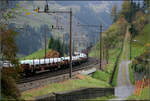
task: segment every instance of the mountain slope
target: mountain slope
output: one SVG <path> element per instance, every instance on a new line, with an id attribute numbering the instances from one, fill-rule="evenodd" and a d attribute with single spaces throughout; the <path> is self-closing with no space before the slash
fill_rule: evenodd
<path id="1" fill-rule="evenodd" d="M 110 14 L 113 4 L 117 3 L 119 7 L 117 8 L 120 8 L 121 2 L 117 2 L 113 1 L 114 2 L 108 1 L 93 2 L 91 1 L 78 1 L 74 2 L 64 1 L 48 1 L 49 5 L 49 7 L 51 11 L 58 10 L 68 11 L 71 7 L 73 11 L 73 26 L 72 24 L 73 30 L 72 28 L 73 34 L 73 39 L 77 39 L 82 41 L 80 42 L 79 40 L 76 44 L 82 43 L 84 42 L 81 40 L 87 40 L 89 41 L 83 43 L 87 43 L 93 43 L 93 38 L 94 40 L 93 34 L 91 30 L 99 30 L 94 28 L 81 27 L 77 26 L 78 23 L 85 24 L 102 24 L 107 25 L 103 28 L 106 29 L 112 22 L 112 20 L 110 18 Z M 34 1 L 19 1 L 19 6 L 20 4 L 21 9 L 19 9 L 20 14 L 16 16 L 16 19 L 12 20 L 12 23 L 16 23 L 18 27 L 19 26 L 23 26 L 24 24 L 28 25 L 33 28 L 34 28 L 37 33 L 38 33 L 39 30 L 38 30 L 41 26 L 46 25 L 49 27 L 47 28 L 51 28 L 52 25 L 56 25 L 57 24 L 56 20 L 58 15 L 58 23 L 59 25 L 64 27 L 64 29 L 63 31 L 59 30 L 48 31 L 56 38 L 58 38 L 62 39 L 62 33 L 66 35 L 66 38 L 69 34 L 69 15 L 67 14 L 54 14 L 50 15 L 46 14 L 40 14 L 33 11 L 34 8 L 40 7 L 40 11 L 44 9 L 45 1 L 36 1 L 32 0 Z M 40 34 L 37 34 L 37 37 L 39 37 L 42 39 L 37 38 L 37 42 L 42 44 L 37 44 L 37 46 L 30 47 L 29 48 L 27 44 L 25 44 L 30 38 L 28 38 L 24 41 L 21 43 L 25 43 L 24 44 L 20 44 L 19 41 L 17 41 L 19 49 L 19 54 L 22 54 L 27 55 L 33 52 L 38 49 L 43 47 L 42 42 L 44 32 Z M 19 35 L 18 40 L 23 40 L 22 38 L 24 37 L 26 33 L 21 33 L 20 31 L 20 37 Z M 24 52 L 24 50 L 19 48 L 22 47 L 22 46 L 32 51 L 28 52 Z M 32 32 L 28 31 L 28 34 L 31 34 L 27 37 L 33 37 L 34 35 Z M 28 15 L 25 13 L 29 12 L 30 14 Z M 66 39 L 66 43 L 68 43 L 67 37 Z M 31 44 L 32 46 L 32 42 L 30 42 Z"/>

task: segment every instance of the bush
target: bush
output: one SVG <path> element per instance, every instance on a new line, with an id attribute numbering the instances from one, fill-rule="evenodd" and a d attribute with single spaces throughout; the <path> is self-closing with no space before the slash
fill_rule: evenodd
<path id="1" fill-rule="evenodd" d="M 139 72 L 143 72 L 143 65 L 141 64 L 137 64 L 135 67 L 135 71 L 141 73 Z"/>
<path id="2" fill-rule="evenodd" d="M 17 71 L 15 69 L 11 68 L 3 68 L 1 71 L 2 75 L 1 78 L 2 76 L 1 81 L 1 86 L 2 96 L 2 100 L 7 100 L 5 99 L 10 100 L 15 100 L 19 101 L 20 99 L 20 93 L 17 87 L 15 80 L 17 80 L 19 76 L 18 75 Z"/>
<path id="3" fill-rule="evenodd" d="M 17 71 L 16 69 L 10 67 L 6 68 L 6 67 L 2 69 L 2 76 L 5 75 L 7 75 L 7 77 L 12 77 L 12 80 L 13 78 L 16 82 L 18 80 L 20 76 Z"/>
<path id="4" fill-rule="evenodd" d="M 150 58 L 150 54 L 149 56 L 150 52 L 144 52 L 144 53 L 135 58 L 133 62 L 133 67 L 135 71 L 136 72 L 140 72 L 138 73 L 145 72 L 145 74 L 148 70 L 147 66 L 148 67 L 149 66 L 149 62 L 148 59 Z"/>

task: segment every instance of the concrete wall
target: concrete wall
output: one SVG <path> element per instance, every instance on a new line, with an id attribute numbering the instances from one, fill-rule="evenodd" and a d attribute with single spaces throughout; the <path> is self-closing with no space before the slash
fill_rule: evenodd
<path id="1" fill-rule="evenodd" d="M 76 101 L 80 99 L 86 99 L 99 97 L 103 96 L 114 95 L 114 88 L 83 88 L 79 89 L 70 91 L 55 93 L 49 95 L 38 97 L 35 99 L 38 101 L 45 101 L 43 100 L 50 101 L 54 101 L 52 100 L 57 101 Z"/>

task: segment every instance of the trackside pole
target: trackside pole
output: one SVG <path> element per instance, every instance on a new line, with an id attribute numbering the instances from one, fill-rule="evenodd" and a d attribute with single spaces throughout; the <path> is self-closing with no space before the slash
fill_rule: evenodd
<path id="1" fill-rule="evenodd" d="M 70 7 L 70 78 L 72 78 L 72 9 Z"/>

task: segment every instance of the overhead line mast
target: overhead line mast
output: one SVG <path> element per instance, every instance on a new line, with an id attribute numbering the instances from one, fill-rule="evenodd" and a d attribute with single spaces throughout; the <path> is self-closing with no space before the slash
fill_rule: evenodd
<path id="1" fill-rule="evenodd" d="M 41 13 L 49 13 L 47 14 L 54 13 L 52 14 L 59 13 L 65 13 L 70 14 L 70 78 L 72 78 L 72 10 L 70 7 L 70 11 L 49 11 L 48 5 L 48 1 L 46 0 L 46 4 L 44 8 L 44 11 L 40 11 L 40 7 L 39 7 L 36 9 L 35 10 L 36 12 Z"/>
<path id="2" fill-rule="evenodd" d="M 88 25 L 77 25 L 79 26 L 92 27 L 99 27 L 100 29 L 100 33 L 99 31 L 100 35 L 100 44 L 99 42 L 100 46 L 100 69 L 102 69 L 102 26 L 103 28 L 102 24 L 98 25 L 90 25 L 86 24 Z M 96 33 L 97 33 L 97 32 L 96 31 Z"/>

